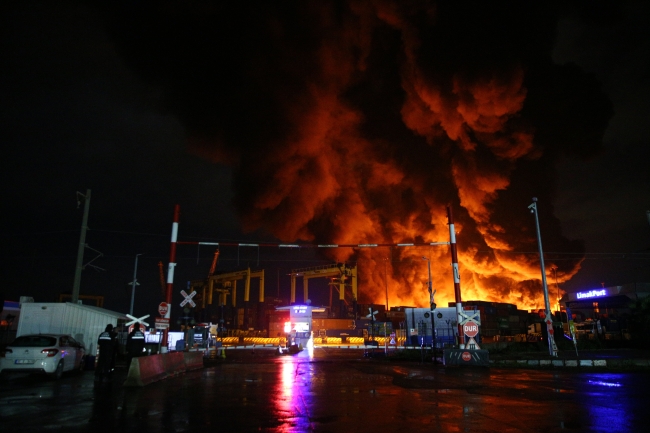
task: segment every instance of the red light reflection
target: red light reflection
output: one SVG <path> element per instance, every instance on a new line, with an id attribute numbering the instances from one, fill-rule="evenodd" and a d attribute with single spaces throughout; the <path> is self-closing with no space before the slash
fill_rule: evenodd
<path id="1" fill-rule="evenodd" d="M 310 389 L 310 378 L 302 370 L 304 365 L 308 367 L 309 363 L 297 362 L 297 358 L 293 357 L 285 357 L 280 360 L 279 380 L 276 391 L 275 406 L 275 412 L 278 419 L 278 426 L 271 431 L 280 432 L 298 432 L 313 431 L 310 420 L 310 406 L 311 402 Z"/>

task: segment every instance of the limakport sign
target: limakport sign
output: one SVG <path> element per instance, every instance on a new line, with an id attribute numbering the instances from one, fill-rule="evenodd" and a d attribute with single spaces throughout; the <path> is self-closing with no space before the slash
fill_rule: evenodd
<path id="1" fill-rule="evenodd" d="M 578 299 L 595 298 L 600 297 L 607 296 L 607 291 L 606 289 L 602 289 L 600 290 L 592 290 L 585 292 L 577 292 L 576 294 Z"/>

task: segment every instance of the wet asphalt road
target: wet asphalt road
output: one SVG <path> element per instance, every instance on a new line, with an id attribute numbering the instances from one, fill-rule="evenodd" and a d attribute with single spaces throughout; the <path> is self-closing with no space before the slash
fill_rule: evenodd
<path id="1" fill-rule="evenodd" d="M 58 382 L 20 375 L 0 379 L 0 431 L 5 432 L 310 432 L 635 432 L 646 432 L 650 421 L 649 396 L 650 372 L 579 371 L 449 367 L 415 363 L 388 363 L 379 359 L 365 359 L 359 351 L 317 348 L 313 354 L 304 351 L 296 355 L 275 356 L 269 351 L 243 351 L 209 367 L 139 388 L 123 388 L 121 384 L 126 372 L 118 369 L 112 385 L 94 388 L 92 371 L 65 376 Z"/>

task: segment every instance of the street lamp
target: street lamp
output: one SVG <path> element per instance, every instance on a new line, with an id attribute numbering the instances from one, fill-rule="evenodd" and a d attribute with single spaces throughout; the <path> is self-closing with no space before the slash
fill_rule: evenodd
<path id="1" fill-rule="evenodd" d="M 138 285 L 136 276 L 137 276 L 138 257 L 143 254 L 137 254 L 135 257 L 135 261 L 133 278 L 132 285 L 131 301 L 130 308 L 130 315 L 133 315 L 134 301 L 134 297 L 135 289 L 136 285 Z"/>
<path id="2" fill-rule="evenodd" d="M 541 237 L 537 207 L 537 198 L 533 197 L 533 203 L 528 206 L 528 207 L 535 216 L 539 254 L 540 258 L 540 265 L 546 312 L 546 316 L 545 321 L 547 325 L 549 349 L 550 356 L 558 357 L 558 350 L 554 339 L 553 332 L 551 314 L 549 299 L 547 282 L 546 278 Z"/>
<path id="3" fill-rule="evenodd" d="M 430 296 L 430 304 L 432 332 L 432 347 L 433 351 L 434 361 L 435 363 L 436 349 L 435 323 L 434 312 L 436 305 L 434 301 L 434 296 L 435 292 L 432 290 L 431 269 L 431 263 L 429 258 L 423 256 L 422 259 L 428 261 L 428 289 Z"/>
<path id="4" fill-rule="evenodd" d="M 86 245 L 85 240 L 88 227 L 89 203 L 90 205 L 91 190 L 88 188 L 85 195 L 77 191 L 77 203 L 79 208 L 80 202 L 80 197 L 84 199 L 84 211 L 78 248 L 76 267 L 73 285 L 71 300 L 72 303 L 77 304 L 79 295 L 81 277 L 81 273 L 83 269 L 83 258 Z"/>
<path id="5" fill-rule="evenodd" d="M 387 266 L 388 258 L 384 258 L 385 270 L 385 286 L 386 306 L 386 311 L 389 311 L 388 290 L 387 273 Z"/>

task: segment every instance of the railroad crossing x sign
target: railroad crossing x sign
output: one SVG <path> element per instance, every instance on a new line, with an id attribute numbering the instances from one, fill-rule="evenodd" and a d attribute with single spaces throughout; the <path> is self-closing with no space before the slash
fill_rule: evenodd
<path id="1" fill-rule="evenodd" d="M 180 306 L 182 307 L 189 303 L 191 307 L 195 307 L 196 303 L 191 299 L 196 295 L 197 291 L 191 292 L 189 295 L 183 290 L 182 289 L 180 293 L 186 298 L 181 302 Z"/>
<path id="2" fill-rule="evenodd" d="M 129 326 L 135 323 L 143 324 L 146 328 L 149 324 L 143 320 L 147 318 L 151 315 L 148 314 L 139 318 L 137 318 L 129 314 L 126 314 L 127 318 L 132 319 L 130 322 L 125 323 L 126 326 Z"/>
<path id="3" fill-rule="evenodd" d="M 460 325 L 463 325 L 469 321 L 473 321 L 478 323 L 480 326 L 481 322 L 479 317 L 480 313 L 478 310 L 474 311 L 465 310 L 464 312 L 462 311 L 459 313 L 462 318 L 461 322 L 460 320 Z"/>
<path id="4" fill-rule="evenodd" d="M 371 318 L 372 321 L 376 320 L 375 315 L 378 314 L 378 311 L 372 311 L 372 308 L 370 308 L 368 309 L 370 314 L 366 315 L 367 318 Z"/>

